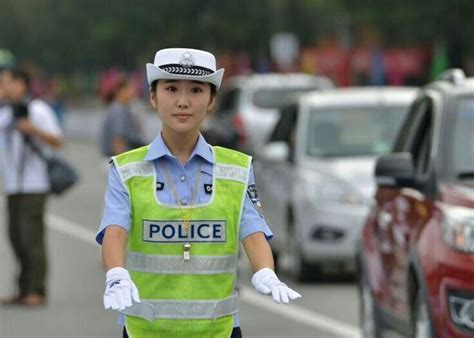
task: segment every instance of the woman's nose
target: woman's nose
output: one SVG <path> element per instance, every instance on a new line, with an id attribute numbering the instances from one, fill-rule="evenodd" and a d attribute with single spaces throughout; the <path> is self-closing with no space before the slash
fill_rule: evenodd
<path id="1" fill-rule="evenodd" d="M 185 108 L 189 106 L 189 101 L 186 94 L 182 93 L 184 94 L 182 94 L 178 96 L 177 105 L 180 108 Z"/>

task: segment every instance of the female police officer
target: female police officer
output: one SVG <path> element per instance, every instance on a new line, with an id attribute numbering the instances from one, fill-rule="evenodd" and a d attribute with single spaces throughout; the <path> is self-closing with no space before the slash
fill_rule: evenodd
<path id="1" fill-rule="evenodd" d="M 147 64 L 147 76 L 150 87 L 150 101 L 162 121 L 162 131 L 151 144 L 113 157 L 105 199 L 105 211 L 96 240 L 102 244 L 103 260 L 107 272 L 104 296 L 104 306 L 121 312 L 124 316 L 124 337 L 175 337 L 212 338 L 241 337 L 238 318 L 237 293 L 235 289 L 239 242 L 241 240 L 254 272 L 252 283 L 258 292 L 271 295 L 277 303 L 286 303 L 301 296 L 279 280 L 273 271 L 273 259 L 267 240 L 272 234 L 259 210 L 250 156 L 229 149 L 209 146 L 198 131 L 207 113 L 214 109 L 216 90 L 220 87 L 224 69 L 217 70 L 214 56 L 208 52 L 192 49 L 170 48 L 157 51 L 153 64 Z"/>

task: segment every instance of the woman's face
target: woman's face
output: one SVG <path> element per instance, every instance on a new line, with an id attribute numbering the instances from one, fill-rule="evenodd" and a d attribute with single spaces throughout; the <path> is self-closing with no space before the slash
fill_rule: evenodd
<path id="1" fill-rule="evenodd" d="M 215 103 L 215 95 L 211 95 L 211 87 L 209 83 L 186 80 L 159 80 L 155 91 L 152 90 L 150 94 L 150 102 L 157 111 L 162 123 L 163 131 L 167 130 L 176 133 L 180 133 L 199 132 L 199 129 L 208 112 L 212 110 Z"/>

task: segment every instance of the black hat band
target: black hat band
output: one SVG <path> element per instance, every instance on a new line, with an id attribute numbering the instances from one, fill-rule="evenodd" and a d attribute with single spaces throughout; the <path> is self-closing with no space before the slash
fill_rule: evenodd
<path id="1" fill-rule="evenodd" d="M 196 66 L 186 67 L 179 64 L 168 64 L 166 65 L 160 66 L 159 68 L 166 72 L 173 74 L 180 75 L 202 76 L 205 76 L 213 74 L 215 72 L 212 70 L 204 67 Z"/>

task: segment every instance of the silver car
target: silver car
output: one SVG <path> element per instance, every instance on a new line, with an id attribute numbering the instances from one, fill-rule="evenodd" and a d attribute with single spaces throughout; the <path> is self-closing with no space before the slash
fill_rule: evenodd
<path id="1" fill-rule="evenodd" d="M 360 88 L 336 89 L 324 92 L 305 93 L 283 108 L 281 116 L 271 135 L 270 142 L 263 147 L 256 160 L 255 169 L 260 194 L 266 217 L 275 235 L 271 243 L 277 259 L 282 265 L 287 265 L 300 280 L 311 278 L 322 266 L 353 271 L 356 241 L 368 212 L 375 186 L 373 171 L 376 156 L 389 151 L 411 103 L 416 95 L 416 88 L 375 88 L 365 87 Z"/>
<path id="2" fill-rule="evenodd" d="M 267 140 L 270 133 L 279 117 L 279 110 L 289 95 L 296 92 L 305 92 L 317 90 L 330 89 L 334 87 L 329 78 L 299 73 L 290 73 L 280 74 L 273 73 L 269 74 L 255 74 L 247 76 L 237 76 L 230 79 L 219 95 L 218 107 L 216 113 L 205 125 L 202 131 L 210 143 L 238 149 L 253 155 Z"/>

